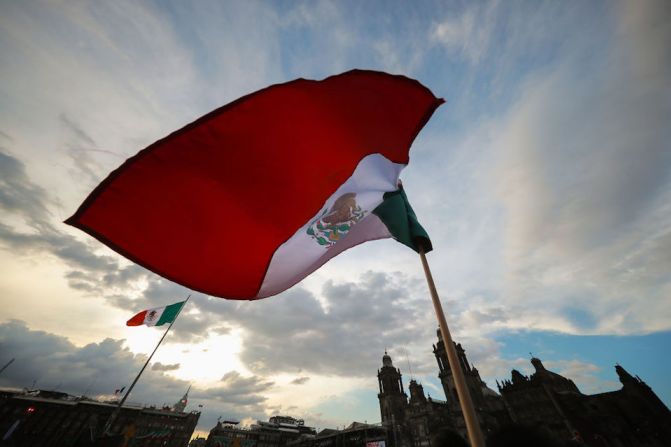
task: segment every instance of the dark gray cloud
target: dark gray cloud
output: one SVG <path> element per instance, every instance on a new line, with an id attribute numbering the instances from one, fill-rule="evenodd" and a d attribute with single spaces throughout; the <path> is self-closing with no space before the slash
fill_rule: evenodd
<path id="1" fill-rule="evenodd" d="M 8 153 L 0 152 L 0 208 L 3 212 L 3 218 L 0 222 L 0 246 L 22 256 L 47 253 L 59 259 L 72 269 L 65 275 L 71 288 L 99 296 L 108 293 L 115 288 L 123 287 L 147 275 L 148 271 L 136 265 L 120 266 L 116 257 L 96 254 L 94 242 L 82 242 L 53 225 L 50 209 L 57 204 L 46 191 L 30 179 L 22 161 Z M 10 221 L 9 217 L 22 219 L 24 224 L 23 229 L 14 221 Z M 113 295 L 112 300 L 119 303 L 124 302 Z"/>
<path id="2" fill-rule="evenodd" d="M 180 365 L 180 363 L 170 364 L 163 364 L 160 362 L 155 362 L 154 364 L 153 362 L 151 369 L 155 371 L 173 371 L 179 369 Z"/>
<path id="3" fill-rule="evenodd" d="M 210 331 L 218 334 L 225 333 L 227 328 L 218 327 L 219 319 L 216 315 L 191 312 L 187 309 L 179 318 L 179 324 L 175 323 L 174 331 L 171 335 L 171 341 L 186 343 L 196 343 L 204 340 L 210 335 Z"/>
<path id="4" fill-rule="evenodd" d="M 138 268 L 134 267 L 128 271 L 124 269 L 117 271 L 119 265 L 115 257 L 104 255 L 97 255 L 91 246 L 55 229 L 50 223 L 38 220 L 30 221 L 38 230 L 33 233 L 26 233 L 0 222 L 0 245 L 21 255 L 39 254 L 46 253 L 58 258 L 73 270 L 68 272 L 66 276 L 73 288 L 91 292 L 102 293 L 104 285 L 117 285 L 121 281 L 117 279 L 124 276 L 139 278 L 145 272 L 140 272 Z"/>
<path id="5" fill-rule="evenodd" d="M 163 306 L 167 303 L 172 302 L 184 301 L 190 294 L 194 297 L 202 295 L 193 292 L 186 288 L 180 285 L 167 280 L 162 279 L 155 276 L 142 293 L 142 306 L 148 307 L 146 308 Z M 188 304 L 192 306 L 195 301 L 195 299 Z M 185 311 L 189 309 L 186 307 Z"/>
<path id="6" fill-rule="evenodd" d="M 103 277 L 103 282 L 106 287 L 121 287 L 125 286 L 131 282 L 141 278 L 147 275 L 149 271 L 138 265 L 133 264 L 117 269 L 115 269 L 107 273 Z"/>
<path id="7" fill-rule="evenodd" d="M 128 310 L 130 315 L 135 312 L 145 309 L 140 309 L 137 307 L 136 300 L 132 299 L 127 296 L 123 294 L 106 294 L 105 297 L 108 303 L 112 305 L 121 309 Z M 72 283 L 70 283 L 70 287 L 72 287 Z"/>
<path id="8" fill-rule="evenodd" d="M 49 201 L 48 193 L 41 187 L 32 182 L 29 178 L 23 163 L 13 156 L 8 153 L 0 151 L 0 207 L 4 213 L 10 213 L 14 215 L 20 216 L 26 220 L 28 224 L 34 227 L 44 223 L 49 215 L 47 208 Z"/>
<path id="9" fill-rule="evenodd" d="M 306 376 L 301 376 L 303 377 L 298 377 L 292 380 L 290 383 L 294 385 L 301 385 L 307 383 L 310 379 L 310 377 Z"/>
<path id="10" fill-rule="evenodd" d="M 35 381 L 40 388 L 49 389 L 59 385 L 60 390 L 76 394 L 102 395 L 108 394 L 126 384 L 130 383 L 143 364 L 144 358 L 139 355 L 135 355 L 123 346 L 123 340 L 106 339 L 100 342 L 77 347 L 64 337 L 42 331 L 31 330 L 23 321 L 11 320 L 0 325 L 0 352 L 17 360 L 0 376 L 0 383 L 19 387 L 30 386 Z M 154 375 L 143 385 L 157 391 L 163 391 L 179 382 Z M 139 388 L 135 398 L 147 398 L 151 395 Z"/>
<path id="11" fill-rule="evenodd" d="M 238 371 L 230 371 L 223 376 L 221 380 L 221 386 L 208 390 L 208 395 L 216 399 L 223 399 L 230 403 L 236 404 L 245 407 L 254 407 L 266 400 L 266 398 L 256 393 L 270 389 L 274 386 L 273 382 L 259 376 L 243 377 Z"/>
<path id="12" fill-rule="evenodd" d="M 431 336 L 433 323 L 428 301 L 414 299 L 414 291 L 407 286 L 407 278 L 401 274 L 394 275 L 376 272 L 366 272 L 356 281 L 337 284 L 331 281 L 325 283 L 322 294 L 328 305 L 325 309 L 315 296 L 303 288 L 294 288 L 276 297 L 252 302 L 227 302 L 210 298 L 198 299 L 194 304 L 202 311 L 220 315 L 229 325 L 243 327 L 245 331 L 242 348 L 241 358 L 249 368 L 260 373 L 305 371 L 315 373 L 348 376 L 368 376 L 379 367 L 379 357 L 369 353 L 376 352 L 381 356 L 385 348 L 412 345 Z"/>

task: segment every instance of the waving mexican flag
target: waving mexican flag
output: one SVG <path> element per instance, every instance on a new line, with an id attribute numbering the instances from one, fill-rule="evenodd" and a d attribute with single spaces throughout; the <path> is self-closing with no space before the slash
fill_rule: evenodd
<path id="1" fill-rule="evenodd" d="M 128 258 L 169 279 L 206 294 L 233 299 L 257 299 L 280 293 L 298 282 L 342 251 L 369 240 L 392 237 L 415 249 L 432 249 L 426 232 L 419 225 L 399 183 L 399 175 L 409 161 L 409 149 L 415 137 L 442 101 L 416 80 L 379 72 L 355 70 L 319 81 L 300 79 L 254 92 L 212 112 L 146 148 L 115 170 L 94 190 L 67 223 L 80 228 Z"/>
<path id="2" fill-rule="evenodd" d="M 142 325 L 151 326 L 160 326 L 168 323 L 172 323 L 178 316 L 185 302 L 183 301 L 166 306 L 144 310 L 138 313 L 126 322 L 126 326 L 138 326 Z"/>

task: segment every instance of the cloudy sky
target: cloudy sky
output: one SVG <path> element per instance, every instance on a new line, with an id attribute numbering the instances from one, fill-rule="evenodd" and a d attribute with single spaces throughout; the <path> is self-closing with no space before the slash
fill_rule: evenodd
<path id="1" fill-rule="evenodd" d="M 91 238 L 62 223 L 108 173 L 139 150 L 211 110 L 264 86 L 301 77 L 319 79 L 354 68 L 368 68 L 415 77 L 446 101 L 415 142 L 402 181 L 436 249 L 429 257 L 453 332 L 490 386 L 516 368 L 529 374 L 529 352 L 543 359 L 548 368 L 572 377 L 586 394 L 619 388 L 613 366 L 617 362 L 647 382 L 670 406 L 671 282 L 671 52 L 671 7 L 668 1 L 621 2 L 386 2 L 169 2 L 129 2 L 29 1 L 0 3 L 0 363 L 17 359 L 0 377 L 0 386 L 27 386 L 104 396 L 129 383 L 161 335 L 160 330 L 124 324 L 138 310 L 180 301 L 190 292 L 129 262 Z M 129 400 L 151 404 L 175 403 L 192 383 L 189 408 L 204 407 L 198 430 L 208 431 L 219 417 L 252 420 L 283 413 L 303 418 L 314 427 L 334 427 L 356 421 L 379 422 L 376 374 L 386 347 L 406 377 L 414 376 L 434 398 L 443 398 L 431 349 L 437 325 L 416 253 L 390 240 L 372 242 L 345 253 L 300 284 L 277 297 L 255 302 L 226 301 L 195 294 Z"/>

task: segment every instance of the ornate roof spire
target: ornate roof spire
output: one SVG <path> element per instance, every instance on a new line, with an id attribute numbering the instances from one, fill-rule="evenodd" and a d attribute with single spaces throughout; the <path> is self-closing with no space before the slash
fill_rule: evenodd
<path id="1" fill-rule="evenodd" d="M 184 412 L 188 402 L 188 394 L 190 390 L 191 386 L 191 384 L 190 383 L 186 392 L 182 398 L 173 406 L 174 411 L 179 412 Z"/>

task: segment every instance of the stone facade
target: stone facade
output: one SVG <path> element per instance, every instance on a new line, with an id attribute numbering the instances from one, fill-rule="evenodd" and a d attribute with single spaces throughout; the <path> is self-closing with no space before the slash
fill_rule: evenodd
<path id="1" fill-rule="evenodd" d="M 546 369 L 539 358 L 530 359 L 536 373 L 528 377 L 513 369 L 510 379 L 497 384 L 499 393 L 489 388 L 481 378 L 476 367 L 469 363 L 464 348 L 459 344 L 455 344 L 460 367 L 465 377 L 485 439 L 500 428 L 513 423 L 541 428 L 561 443 L 573 440 L 595 447 L 661 447 L 671 445 L 671 412 L 649 387 L 639 378 L 631 375 L 618 364 L 615 369 L 623 386 L 620 390 L 594 395 L 583 395 L 572 380 Z M 460 433 L 466 439 L 466 428 L 455 387 L 453 374 L 448 362 L 443 341 L 438 332 L 438 342 L 432 347 L 438 366 L 438 373 L 447 401 L 441 401 L 426 397 L 422 385 L 411 379 L 409 385 L 410 399 L 404 392 L 401 370 L 394 367 L 391 357 L 385 352 L 378 374 L 380 408 L 382 424 L 388 430 L 388 444 L 394 447 L 430 447 L 431 436 L 444 427 Z"/>

